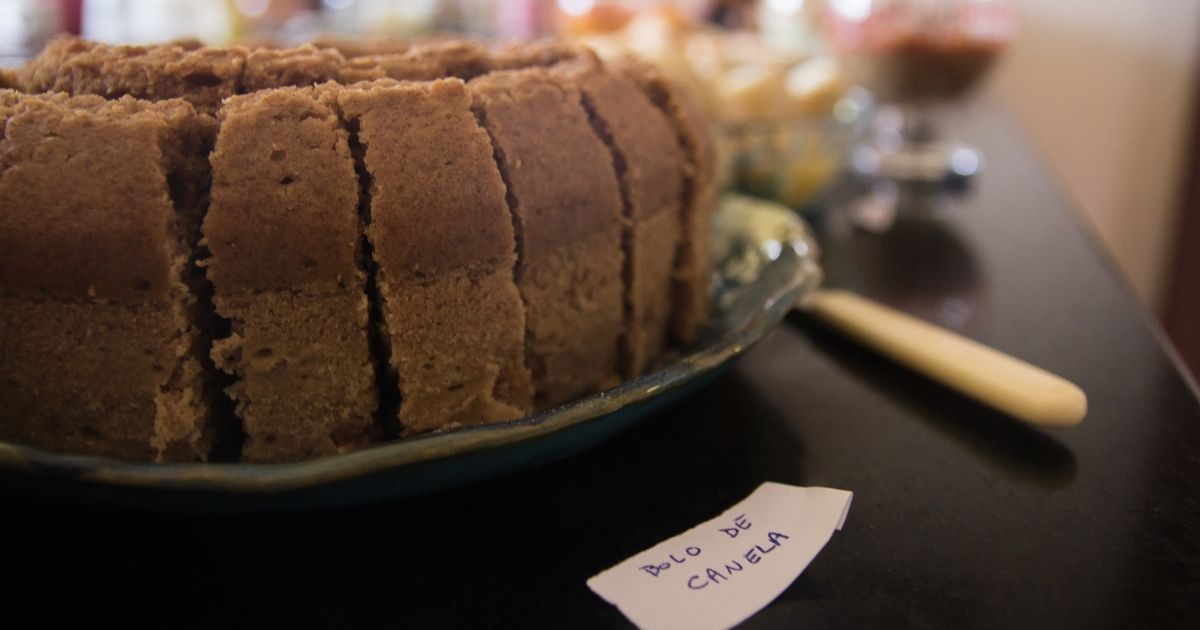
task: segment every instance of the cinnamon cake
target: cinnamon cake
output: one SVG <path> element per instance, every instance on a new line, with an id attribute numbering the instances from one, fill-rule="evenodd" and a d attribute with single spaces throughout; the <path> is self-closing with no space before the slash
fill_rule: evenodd
<path id="1" fill-rule="evenodd" d="M 604 63 L 588 50 L 551 42 L 491 48 L 454 39 L 350 51 L 329 44 L 289 48 L 114 46 L 61 37 L 8 79 L 22 91 L 0 90 L 0 324 L 13 333 L 0 337 L 0 439 L 57 451 L 165 461 L 204 460 L 217 451 L 260 462 L 290 461 L 339 453 L 386 439 L 462 425 L 510 420 L 588 395 L 644 373 L 674 349 L 692 342 L 708 315 L 710 218 L 715 202 L 712 149 L 704 124 L 683 94 L 652 67 L 631 61 Z M 214 434 L 227 425 L 229 437 L 214 451 Z"/>

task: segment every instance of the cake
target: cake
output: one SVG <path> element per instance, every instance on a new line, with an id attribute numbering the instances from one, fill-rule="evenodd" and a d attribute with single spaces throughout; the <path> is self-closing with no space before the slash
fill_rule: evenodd
<path id="1" fill-rule="evenodd" d="M 549 41 L 493 48 L 457 39 L 350 52 L 328 44 L 288 48 L 113 46 L 61 37 L 9 78 L 20 90 L 0 93 L 0 322 L 15 333 L 0 339 L 0 439 L 56 451 L 158 461 L 202 461 L 217 455 L 253 462 L 295 461 L 345 452 L 384 440 L 467 425 L 512 420 L 598 392 L 644 373 L 694 340 L 708 316 L 710 218 L 715 201 L 711 144 L 702 121 L 683 94 L 651 67 L 634 61 L 602 62 L 588 50 Z"/>
<path id="2" fill-rule="evenodd" d="M 153 103 L 127 97 L 111 102 L 98 97 L 69 98 L 62 95 L 25 95 L 0 90 L 0 328 L 0 419 L 5 439 L 63 452 L 100 453 L 131 459 L 205 460 L 211 447 L 210 398 L 203 365 L 206 341 L 198 323 L 200 304 L 189 270 L 198 212 L 193 201 L 172 196 L 196 187 L 172 183 L 203 177 L 201 164 L 211 142 L 212 120 L 179 99 Z"/>
<path id="3" fill-rule="evenodd" d="M 471 99 L 462 80 L 447 79 L 426 83 L 395 83 L 343 90 L 339 103 L 363 150 L 363 161 L 370 184 L 370 237 L 391 365 L 399 378 L 400 420 L 408 430 L 423 431 L 442 427 L 448 423 L 467 424 L 512 420 L 532 411 L 533 388 L 524 359 L 525 311 L 515 280 L 516 242 L 504 184 L 496 165 L 490 140 L 471 112 Z"/>
<path id="4" fill-rule="evenodd" d="M 229 390 L 247 438 L 242 451 L 250 461 L 273 461 L 343 452 L 368 443 L 377 430 L 373 414 L 378 402 L 368 341 L 368 303 L 360 252 L 359 184 L 347 136 L 333 108 L 334 92 L 308 88 L 284 88 L 229 98 L 220 112 L 220 128 L 210 160 L 212 168 L 211 202 L 202 229 L 209 256 L 204 262 L 213 287 L 216 314 L 232 323 L 230 336 L 217 340 L 213 352 L 218 367 L 237 378 Z"/>
<path id="5" fill-rule="evenodd" d="M 622 205 L 616 173 L 606 147 L 593 131 L 581 102 L 580 88 L 544 68 L 494 71 L 469 82 L 474 111 L 492 139 L 500 171 L 506 184 L 518 238 L 517 282 L 526 308 L 526 361 L 534 378 L 535 397 L 540 407 L 553 406 L 619 382 L 618 343 L 623 332 L 622 251 Z"/>

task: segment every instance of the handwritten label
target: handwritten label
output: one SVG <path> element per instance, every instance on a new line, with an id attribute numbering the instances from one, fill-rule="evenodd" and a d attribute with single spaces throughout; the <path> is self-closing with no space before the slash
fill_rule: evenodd
<path id="1" fill-rule="evenodd" d="M 849 510 L 852 492 L 827 488 L 806 488 L 768 482 L 718 517 L 659 544 L 591 578 L 586 584 L 597 594 L 620 609 L 623 614 L 640 627 L 649 629 L 670 628 L 709 629 L 732 627 L 766 606 L 792 583 L 830 539 L 834 530 L 840 530 Z"/>

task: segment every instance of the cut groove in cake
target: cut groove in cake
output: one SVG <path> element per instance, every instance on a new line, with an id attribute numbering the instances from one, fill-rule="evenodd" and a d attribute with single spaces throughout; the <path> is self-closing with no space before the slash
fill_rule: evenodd
<path id="1" fill-rule="evenodd" d="M 0 90 L 0 117 L 4 131 L 0 144 L 0 330 L 0 434 L 4 439 L 57 451 L 163 461 L 206 460 L 213 436 L 212 397 L 201 358 L 208 343 L 201 330 L 202 304 L 195 291 L 201 282 L 192 260 L 206 177 L 203 157 L 211 143 L 214 122 L 181 100 L 152 103 L 126 98 L 110 102 L 95 96 L 27 95 Z"/>
<path id="2" fill-rule="evenodd" d="M 619 363 L 622 376 L 628 378 L 640 371 L 639 355 L 643 341 L 641 328 L 637 321 L 634 301 L 635 269 L 633 246 L 633 220 L 631 216 L 631 202 L 629 188 L 629 173 L 623 152 L 615 144 L 611 130 L 606 121 L 597 114 L 595 104 L 587 90 L 581 90 L 581 103 L 597 136 L 608 146 L 619 186 L 623 218 L 621 234 L 621 246 L 624 256 L 621 275 L 623 288 L 622 306 L 624 330 L 619 343 Z"/>
<path id="3" fill-rule="evenodd" d="M 366 148 L 360 138 L 360 125 L 358 120 L 347 117 L 336 99 L 331 99 L 330 103 L 336 109 L 342 124 L 347 130 L 350 149 L 359 183 L 359 195 L 358 214 L 362 231 L 359 243 L 359 264 L 366 274 L 365 291 L 368 302 L 368 326 L 367 330 L 368 346 L 375 376 L 375 384 L 379 399 L 375 415 L 376 422 L 387 438 L 398 437 L 402 432 L 398 416 L 400 397 L 398 376 L 392 366 L 392 354 L 390 338 L 379 281 L 379 269 L 374 252 L 374 247 L 368 235 L 371 223 L 372 198 L 374 179 L 365 162 Z"/>
<path id="4" fill-rule="evenodd" d="M 349 451 L 377 439 L 375 374 L 368 343 L 368 301 L 364 289 L 366 275 L 360 264 L 359 183 L 345 132 L 331 105 L 336 87 L 282 88 L 229 99 L 220 113 L 221 126 L 211 161 L 213 170 L 212 201 L 202 229 L 211 257 L 206 261 L 218 314 L 231 321 L 231 335 L 214 343 L 215 364 L 238 379 L 227 390 L 234 402 L 246 436 L 243 455 L 248 461 L 285 461 Z"/>
<path id="5" fill-rule="evenodd" d="M 593 131 L 580 102 L 579 88 L 541 68 L 492 72 L 468 82 L 474 105 L 499 157 L 498 166 L 510 191 L 520 235 L 518 287 L 526 306 L 526 362 L 533 375 L 536 407 L 553 406 L 619 383 L 618 351 L 623 319 L 621 230 L 622 216 L 619 186 L 608 151 Z"/>
<path id="6" fill-rule="evenodd" d="M 673 124 L 683 158 L 684 176 L 681 194 L 681 221 L 682 235 L 674 261 L 675 301 L 671 322 L 674 340 L 682 346 L 693 342 L 710 315 L 712 216 L 717 206 L 714 148 L 703 119 L 688 98 L 654 66 L 631 58 L 623 58 L 611 64 L 615 69 L 633 80 Z"/>
<path id="7" fill-rule="evenodd" d="M 345 89 L 338 99 L 345 117 L 357 125 L 365 167 L 372 181 L 369 235 L 378 269 L 377 278 L 392 367 L 397 373 L 400 393 L 399 419 L 405 430 L 419 432 L 465 424 L 497 422 L 521 417 L 531 412 L 533 395 L 529 372 L 524 363 L 524 309 L 514 279 L 516 247 L 503 184 L 492 157 L 491 142 L 471 112 L 469 96 L 461 79 L 447 79 L 426 83 L 385 83 Z"/>
<path id="8" fill-rule="evenodd" d="M 680 206 L 682 191 L 681 159 L 673 127 L 633 82 L 617 74 L 606 72 L 596 57 L 589 53 L 554 66 L 554 70 L 580 86 L 584 106 L 593 127 L 610 151 L 620 185 L 624 216 L 623 249 L 625 255 L 623 272 L 625 315 L 622 343 L 622 371 L 625 378 L 641 375 L 666 347 L 672 307 L 672 276 L 675 254 L 680 238 Z"/>

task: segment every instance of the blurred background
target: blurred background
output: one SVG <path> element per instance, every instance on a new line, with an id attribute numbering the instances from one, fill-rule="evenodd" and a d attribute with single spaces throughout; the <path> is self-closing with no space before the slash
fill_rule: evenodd
<path id="1" fill-rule="evenodd" d="M 604 54 L 634 52 L 655 60 L 691 89 L 719 129 L 727 183 L 802 208 L 818 204 L 823 191 L 845 171 L 895 172 L 897 156 L 934 129 L 921 113 L 968 97 L 999 103 L 1020 121 L 1137 296 L 1165 326 L 1195 368 L 1200 364 L 1200 172 L 1194 107 L 1200 35 L 1200 2 L 1103 0 L 675 0 L 195 0 L 0 0 L 0 65 L 17 65 L 60 31 L 111 43 L 199 40 L 207 44 L 294 45 L 316 39 L 415 38 L 452 31 L 497 40 L 557 35 L 587 41 Z M 985 162 L 967 146 L 938 141 L 946 163 L 932 176 L 973 175 Z M 896 105 L 896 140 L 872 143 L 866 137 L 878 137 L 881 105 Z M 922 78 L 936 75 L 952 78 L 935 85 Z"/>

